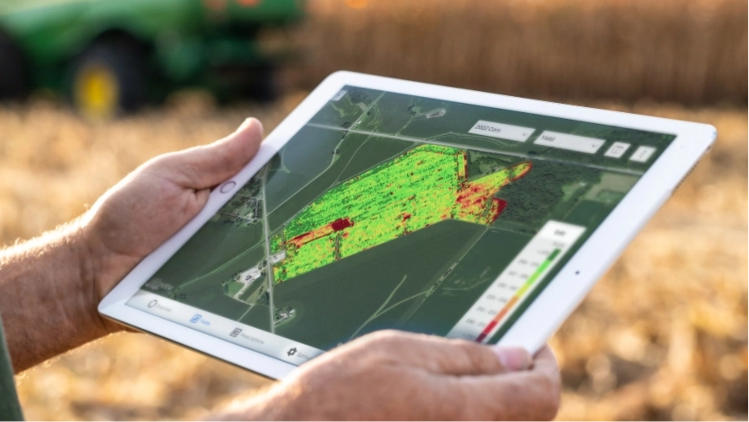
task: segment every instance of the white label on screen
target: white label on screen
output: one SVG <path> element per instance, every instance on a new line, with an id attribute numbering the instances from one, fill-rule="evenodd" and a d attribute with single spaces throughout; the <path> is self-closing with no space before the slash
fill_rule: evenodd
<path id="1" fill-rule="evenodd" d="M 641 146 L 631 155 L 630 160 L 638 162 L 646 162 L 653 154 L 657 150 L 653 147 L 645 146 Z"/>
<path id="2" fill-rule="evenodd" d="M 544 131 L 539 135 L 538 139 L 534 142 L 535 144 L 585 153 L 592 154 L 596 153 L 601 146 L 605 143 L 605 140 L 568 134 L 559 133 L 550 131 Z"/>
<path id="3" fill-rule="evenodd" d="M 525 142 L 533 133 L 536 129 L 487 121 L 479 120 L 469 131 L 469 133 L 487 136 L 521 142 Z"/>

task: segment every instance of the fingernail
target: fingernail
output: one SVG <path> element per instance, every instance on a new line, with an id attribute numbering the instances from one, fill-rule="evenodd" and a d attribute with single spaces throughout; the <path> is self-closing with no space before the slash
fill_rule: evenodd
<path id="1" fill-rule="evenodd" d="M 254 119 L 250 118 L 246 118 L 236 131 L 240 131 L 244 129 L 250 125 Z"/>
<path id="2" fill-rule="evenodd" d="M 523 348 L 511 347 L 512 348 L 504 347 L 494 347 L 493 350 L 500 362 L 506 370 L 513 371 L 526 370 L 530 365 L 530 361 L 531 361 L 529 353 Z"/>

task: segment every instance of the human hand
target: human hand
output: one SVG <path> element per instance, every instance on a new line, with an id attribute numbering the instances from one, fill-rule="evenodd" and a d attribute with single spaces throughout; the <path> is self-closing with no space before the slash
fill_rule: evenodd
<path id="1" fill-rule="evenodd" d="M 261 123 L 255 119 L 247 119 L 234 133 L 214 143 L 156 157 L 142 165 L 103 195 L 86 215 L 82 224 L 82 237 L 85 242 L 94 292 L 90 315 L 98 315 L 96 308 L 100 300 L 146 256 L 153 251 L 197 215 L 207 202 L 211 189 L 240 171 L 255 155 L 261 142 L 263 129 Z M 109 332 L 121 329 L 119 325 L 99 318 Z"/>
<path id="2" fill-rule="evenodd" d="M 262 126 L 256 119 L 247 119 L 236 132 L 212 144 L 160 156 L 142 165 L 101 197 L 89 211 L 76 220 L 28 241 L 0 250 L 0 310 L 3 316 L 5 332 L 15 371 L 19 372 L 85 343 L 124 328 L 98 315 L 97 304 L 114 286 L 145 257 L 192 219 L 204 207 L 212 188 L 237 173 L 257 152 L 262 136 Z"/>
<path id="3" fill-rule="evenodd" d="M 381 331 L 361 338 L 334 350 L 304 365 L 265 393 L 248 401 L 236 403 L 217 418 L 232 420 L 244 419 L 251 420 L 276 419 L 291 420 L 324 419 L 330 420 L 453 419 L 551 420 L 556 414 L 560 399 L 560 374 L 551 348 L 545 347 L 532 358 L 522 349 L 492 347 L 466 341 L 389 331 Z"/>

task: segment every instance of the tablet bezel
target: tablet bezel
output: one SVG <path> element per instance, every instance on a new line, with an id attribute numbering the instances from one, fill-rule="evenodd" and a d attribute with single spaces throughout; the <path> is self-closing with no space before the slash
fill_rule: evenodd
<path id="1" fill-rule="evenodd" d="M 271 378 L 280 379 L 296 368 L 296 366 L 130 307 L 125 304 L 158 269 L 173 255 L 282 147 L 345 85 L 469 104 L 674 135 L 674 140 L 568 262 L 501 339 L 498 344 L 519 346 L 535 352 L 544 344 L 572 312 L 598 280 L 709 149 L 717 136 L 715 128 L 710 125 L 553 103 L 342 71 L 329 76 L 287 117 L 267 136 L 255 158 L 231 180 L 237 184 L 231 189 L 214 189 L 205 207 L 195 218 L 137 265 L 99 304 L 99 312 L 106 317 L 138 330 L 144 331 Z"/>

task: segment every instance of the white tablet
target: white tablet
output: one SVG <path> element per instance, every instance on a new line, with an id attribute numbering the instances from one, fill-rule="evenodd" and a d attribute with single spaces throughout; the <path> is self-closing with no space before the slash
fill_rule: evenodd
<path id="1" fill-rule="evenodd" d="M 710 147 L 717 134 L 713 126 L 517 98 L 340 71 L 327 78 L 266 139 L 255 159 L 233 178 L 214 189 L 202 213 L 146 258 L 100 303 L 99 312 L 114 320 L 275 379 L 284 376 L 297 366 L 341 344 L 374 331 L 390 328 L 482 342 L 521 346 L 533 352 L 543 345 Z"/>

